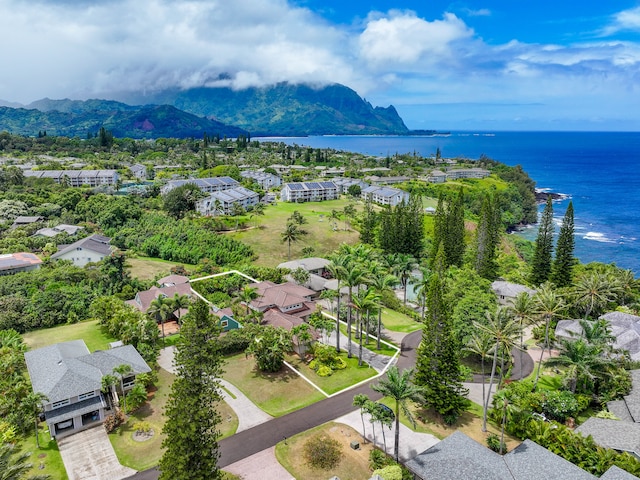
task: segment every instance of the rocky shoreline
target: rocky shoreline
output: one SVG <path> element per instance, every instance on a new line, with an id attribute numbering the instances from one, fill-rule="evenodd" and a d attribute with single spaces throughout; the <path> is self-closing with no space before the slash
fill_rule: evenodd
<path id="1" fill-rule="evenodd" d="M 550 195 L 553 201 L 561 201 L 569 198 L 569 195 L 559 193 L 543 191 L 544 190 L 536 190 L 535 193 L 536 201 L 539 203 L 545 203 Z"/>

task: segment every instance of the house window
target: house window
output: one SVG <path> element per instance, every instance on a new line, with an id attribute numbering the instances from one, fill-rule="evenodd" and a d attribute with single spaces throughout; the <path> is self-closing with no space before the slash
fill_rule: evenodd
<path id="1" fill-rule="evenodd" d="M 126 389 L 131 388 L 134 386 L 135 382 L 135 376 L 128 376 L 130 377 L 125 377 L 123 380 L 123 388 Z"/>
<path id="2" fill-rule="evenodd" d="M 228 321 L 226 320 L 222 320 L 221 322 L 221 326 L 223 327 L 227 327 L 228 325 Z"/>
<path id="3" fill-rule="evenodd" d="M 67 405 L 70 403 L 69 399 L 64 399 L 66 400 L 63 400 L 52 403 L 52 409 L 56 409 Z"/>
<path id="4" fill-rule="evenodd" d="M 91 391 L 91 392 L 84 393 L 79 395 L 78 397 L 78 401 L 81 401 L 86 399 L 91 398 L 95 396 L 95 391 Z"/>

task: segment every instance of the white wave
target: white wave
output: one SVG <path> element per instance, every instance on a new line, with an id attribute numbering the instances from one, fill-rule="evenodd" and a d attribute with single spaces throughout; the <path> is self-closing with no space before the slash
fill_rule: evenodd
<path id="1" fill-rule="evenodd" d="M 615 243 L 615 241 L 610 239 L 603 234 L 604 233 L 594 232 L 587 232 L 583 239 L 595 241 L 603 243 Z"/>

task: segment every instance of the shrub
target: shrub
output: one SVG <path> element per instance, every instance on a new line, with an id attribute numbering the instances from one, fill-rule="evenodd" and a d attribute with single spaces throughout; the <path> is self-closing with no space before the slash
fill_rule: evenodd
<path id="1" fill-rule="evenodd" d="M 313 348 L 314 359 L 310 362 L 309 367 L 314 370 L 315 370 L 318 375 L 323 377 L 331 375 L 334 371 L 346 368 L 347 364 L 331 346 L 316 343 Z"/>
<path id="2" fill-rule="evenodd" d="M 501 441 L 499 436 L 495 434 L 489 434 L 486 440 L 488 448 L 498 453 L 502 451 L 502 452 L 506 452 L 506 445 Z"/>
<path id="3" fill-rule="evenodd" d="M 373 476 L 378 475 L 384 480 L 403 480 L 403 475 L 402 468 L 398 465 L 389 465 L 381 469 L 378 469 L 373 472 Z"/>
<path id="4" fill-rule="evenodd" d="M 140 421 L 135 423 L 134 422 L 133 429 L 138 433 L 149 433 L 152 429 L 151 424 L 148 422 L 144 421 Z"/>
<path id="5" fill-rule="evenodd" d="M 571 392 L 565 391 L 549 391 L 544 393 L 543 399 L 541 405 L 543 413 L 549 418 L 564 423 L 568 417 L 574 417 L 580 412 L 580 406 L 578 401 Z"/>
<path id="6" fill-rule="evenodd" d="M 328 470 L 338 465 L 342 456 L 342 445 L 336 440 L 329 437 L 317 435 L 313 437 L 306 442 L 304 446 L 304 455 L 305 459 L 310 466 L 314 468 Z"/>
<path id="7" fill-rule="evenodd" d="M 386 453 L 381 450 L 377 448 L 373 448 L 370 452 L 369 457 L 369 465 L 372 470 L 377 470 L 382 468 L 393 463 L 391 459 Z"/>
<path id="8" fill-rule="evenodd" d="M 121 410 L 117 410 L 115 413 L 106 417 L 104 423 L 105 430 L 110 433 L 116 430 L 120 425 L 124 423 L 126 419 L 124 414 Z"/>

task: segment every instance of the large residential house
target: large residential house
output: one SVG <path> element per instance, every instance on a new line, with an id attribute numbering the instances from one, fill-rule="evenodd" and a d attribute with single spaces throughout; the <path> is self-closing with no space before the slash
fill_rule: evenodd
<path id="1" fill-rule="evenodd" d="M 622 312 L 613 311 L 603 315 L 599 318 L 608 322 L 611 328 L 611 334 L 614 339 L 613 348 L 620 350 L 627 351 L 632 361 L 640 361 L 640 317 Z M 558 340 L 562 339 L 571 340 L 579 338 L 583 335 L 583 330 L 579 319 L 558 321 L 555 332 L 555 336 Z M 640 401 L 640 384 L 638 387 L 638 396 Z M 639 422 L 640 420 L 640 411 L 639 413 Z"/>
<path id="2" fill-rule="evenodd" d="M 268 281 L 249 284 L 249 287 L 257 289 L 258 297 L 250 303 L 250 308 L 264 313 L 271 309 L 276 309 L 279 313 L 290 315 L 305 320 L 316 310 L 316 304 L 312 299 L 316 295 L 315 291 L 299 285 L 289 282 L 278 284 Z"/>
<path id="3" fill-rule="evenodd" d="M 198 201 L 196 205 L 196 211 L 205 216 L 218 215 L 231 215 L 236 205 L 241 207 L 245 210 L 259 203 L 259 197 L 258 193 L 244 187 L 240 186 L 227 190 L 213 193 L 208 197 Z"/>
<path id="4" fill-rule="evenodd" d="M 105 375 L 113 375 L 114 368 L 127 364 L 131 369 L 131 373 L 123 378 L 124 394 L 132 388 L 137 375 L 150 372 L 150 368 L 134 347 L 130 344 L 106 350 L 101 350 L 90 353 L 83 340 L 75 340 L 56 344 L 26 352 L 25 359 L 34 392 L 46 395 L 47 399 L 43 405 L 45 420 L 49 428 L 51 437 L 61 438 L 101 423 L 111 411 L 118 386 L 111 390 L 111 395 L 102 394 L 102 380 Z"/>
<path id="5" fill-rule="evenodd" d="M 19 253 L 5 254 L 0 255 L 0 275 L 7 275 L 39 269 L 42 262 L 39 257 L 32 253 L 20 252 Z"/>
<path id="6" fill-rule="evenodd" d="M 56 226 L 44 228 L 37 230 L 33 236 L 41 236 L 51 238 L 55 237 L 60 234 L 65 233 L 70 236 L 74 235 L 80 230 L 84 227 L 74 225 L 64 224 L 60 224 Z"/>
<path id="7" fill-rule="evenodd" d="M 407 203 L 409 200 L 409 193 L 399 189 L 388 187 L 370 186 L 361 190 L 361 198 L 366 201 L 370 201 L 377 204 L 384 205 L 389 205 L 394 207 L 403 202 Z"/>
<path id="8" fill-rule="evenodd" d="M 403 183 L 411 180 L 411 178 L 406 176 L 369 176 L 364 178 L 368 181 L 373 185 L 387 185 Z"/>
<path id="9" fill-rule="evenodd" d="M 66 183 L 72 187 L 88 186 L 95 187 L 105 185 L 114 185 L 118 182 L 119 176 L 116 170 L 27 170 L 23 172 L 25 177 L 46 178 L 50 178 L 56 183 Z"/>
<path id="10" fill-rule="evenodd" d="M 75 266 L 82 267 L 92 262 L 94 263 L 100 261 L 111 254 L 113 248 L 110 244 L 111 238 L 96 234 L 90 236 L 77 241 L 72 244 L 64 246 L 59 246 L 60 250 L 52 255 L 50 259 L 57 260 L 71 260 Z"/>
<path id="11" fill-rule="evenodd" d="M 481 179 L 490 176 L 491 172 L 488 170 L 480 168 L 470 168 L 466 169 L 451 169 L 446 172 L 447 180 L 452 180 L 470 178 L 474 178 Z"/>
<path id="12" fill-rule="evenodd" d="M 17 216 L 14 220 L 11 229 L 15 229 L 16 228 L 25 226 L 44 221 L 44 218 L 40 216 Z"/>
<path id="13" fill-rule="evenodd" d="M 323 181 L 321 182 L 304 182 L 288 183 L 282 188 L 280 196 L 282 201 L 293 202 L 324 201 L 338 199 L 338 187 L 332 182 Z"/>
<path id="14" fill-rule="evenodd" d="M 492 283 L 491 287 L 496 295 L 499 305 L 512 305 L 516 297 L 520 294 L 526 292 L 531 296 L 535 295 L 536 291 L 524 285 L 514 283 L 500 280 L 497 280 Z"/>
<path id="15" fill-rule="evenodd" d="M 164 195 L 174 189 L 182 186 L 186 184 L 194 184 L 204 193 L 210 193 L 223 191 L 238 187 L 241 185 L 231 177 L 223 176 L 221 177 L 202 178 L 190 179 L 170 180 L 161 189 L 161 193 Z"/>
<path id="16" fill-rule="evenodd" d="M 308 257 L 306 258 L 293 260 L 279 264 L 277 268 L 285 268 L 294 271 L 301 268 L 309 273 L 309 279 L 304 285 L 317 292 L 324 290 L 327 282 L 330 277 L 327 267 L 331 262 L 329 260 L 319 257 Z M 291 276 L 287 277 L 292 280 Z"/>
<path id="17" fill-rule="evenodd" d="M 141 164 L 135 164 L 131 166 L 130 165 L 129 169 L 132 175 L 137 179 L 143 181 L 147 179 L 147 167 Z"/>
<path id="18" fill-rule="evenodd" d="M 171 275 L 158 280 L 159 287 L 154 285 L 149 289 L 137 293 L 134 299 L 129 300 L 124 303 L 132 306 L 141 312 L 146 313 L 155 299 L 159 297 L 173 298 L 176 294 L 180 296 L 185 295 L 191 299 L 193 295 L 188 277 L 177 275 Z M 187 310 L 173 312 L 174 316 L 181 317 Z"/>
<path id="19" fill-rule="evenodd" d="M 597 477 L 528 439 L 505 455 L 500 455 L 483 446 L 460 431 L 456 431 L 443 440 L 416 456 L 404 465 L 412 473 L 415 480 L 425 480 L 429 479 L 450 480 L 470 479 L 477 480 L 596 480 Z M 616 467 L 612 467 L 600 478 L 606 480 L 636 478 Z"/>
<path id="20" fill-rule="evenodd" d="M 273 174 L 269 173 L 251 170 L 241 171 L 241 177 L 255 180 L 261 188 L 265 191 L 269 190 L 270 188 L 277 187 L 281 186 L 282 182 L 281 178 Z"/>

